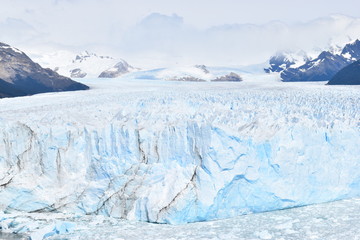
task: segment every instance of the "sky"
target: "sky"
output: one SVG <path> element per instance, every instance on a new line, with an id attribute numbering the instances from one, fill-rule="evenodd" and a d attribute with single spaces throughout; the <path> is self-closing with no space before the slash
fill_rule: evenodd
<path id="1" fill-rule="evenodd" d="M 340 43 L 360 36 L 360 1 L 350 0 L 335 1 L 331 0 L 306 0 L 298 1 L 276 0 L 255 0 L 251 1 L 237 0 L 94 0 L 0 0 L 0 41 L 19 47 L 30 52 L 47 52 L 59 49 L 66 49 L 76 52 L 88 50 L 123 58 L 138 65 L 189 64 L 234 65 L 244 65 L 262 62 L 277 51 L 293 49 L 310 51 L 316 48 L 325 48 L 331 42 Z"/>

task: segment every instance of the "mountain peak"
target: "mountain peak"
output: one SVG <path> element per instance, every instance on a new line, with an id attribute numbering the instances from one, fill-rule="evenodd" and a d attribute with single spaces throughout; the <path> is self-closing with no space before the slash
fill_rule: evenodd
<path id="1" fill-rule="evenodd" d="M 98 55 L 95 53 L 90 52 L 86 50 L 80 53 L 81 54 L 76 55 L 75 59 L 72 60 L 73 63 L 77 63 L 76 62 L 80 63 L 89 59 L 115 59 L 109 56 L 104 56 Z"/>
<path id="2" fill-rule="evenodd" d="M 137 69 L 130 65 L 125 61 L 126 60 L 120 59 L 114 66 L 100 73 L 99 78 L 115 78 L 120 76 L 126 73 L 136 70 Z"/>
<path id="3" fill-rule="evenodd" d="M 360 59 L 360 43 L 359 39 L 356 39 L 355 41 L 346 45 L 343 49 L 341 53 L 345 57 L 354 61 L 358 59 Z"/>
<path id="4" fill-rule="evenodd" d="M 318 57 L 320 59 L 321 59 L 331 58 L 335 55 L 328 51 L 323 51 L 323 53 L 322 51 Z"/>
<path id="5" fill-rule="evenodd" d="M 9 49 L 9 50 L 20 54 L 24 54 L 23 52 L 16 48 L 4 43 L 0 42 L 0 48 L 3 49 Z"/>
<path id="6" fill-rule="evenodd" d="M 264 69 L 264 71 L 268 73 L 275 72 L 281 72 L 289 68 L 299 66 L 303 64 L 307 61 L 309 60 L 309 58 L 304 50 L 295 51 L 297 52 L 293 51 L 286 50 L 284 51 L 280 51 L 276 52 L 276 54 L 270 58 L 269 62 L 270 66 L 269 68 Z"/>

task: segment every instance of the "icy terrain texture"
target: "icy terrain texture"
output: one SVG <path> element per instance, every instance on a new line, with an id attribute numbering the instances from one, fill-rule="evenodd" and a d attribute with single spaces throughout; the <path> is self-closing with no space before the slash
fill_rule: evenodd
<path id="1" fill-rule="evenodd" d="M 58 240 L 70 239 L 75 240 L 131 240 L 146 239 L 167 240 L 171 239 L 184 240 L 192 239 L 197 240 L 206 240 L 210 239 L 219 240 L 264 240 L 268 239 L 287 240 L 302 240 L 306 239 L 323 240 L 337 240 L 341 239 L 360 240 L 360 199 L 349 199 L 335 202 L 256 214 L 251 214 L 223 220 L 178 225 L 154 224 L 130 221 L 98 215 L 88 216 L 82 216 L 71 214 L 37 213 L 26 214 L 22 213 L 8 214 L 0 214 L 0 225 L 3 229 L 0 238 L 22 240 L 28 239 L 35 240 L 47 239 Z"/>
<path id="2" fill-rule="evenodd" d="M 247 213 L 267 211 L 360 196 L 360 149 L 358 145 L 360 137 L 359 116 L 360 88 L 306 84 L 282 83 L 260 84 L 247 82 L 235 83 L 192 83 L 118 79 L 83 81 L 93 89 L 85 92 L 47 94 L 11 99 L 0 99 L 0 209 L 7 213 L 15 211 L 38 212 L 59 212 L 80 214 L 99 214 L 133 220 L 175 224 L 225 218 Z"/>

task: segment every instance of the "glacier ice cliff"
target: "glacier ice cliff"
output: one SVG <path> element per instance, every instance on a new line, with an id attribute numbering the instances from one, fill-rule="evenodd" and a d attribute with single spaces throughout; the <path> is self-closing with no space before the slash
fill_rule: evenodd
<path id="1" fill-rule="evenodd" d="M 274 88 L 245 87 L 237 82 L 232 85 L 206 83 L 205 88 L 196 89 L 196 82 L 177 85 L 175 92 L 172 83 L 145 83 L 123 87 L 100 87 L 85 93 L 66 93 L 42 95 L 16 99 L 5 99 L 0 102 L 0 210 L 7 212 L 19 211 L 34 212 L 68 212 L 82 214 L 99 214 L 141 221 L 176 224 L 225 218 L 243 214 L 281 209 L 360 196 L 360 130 L 359 89 L 323 86 Z"/>

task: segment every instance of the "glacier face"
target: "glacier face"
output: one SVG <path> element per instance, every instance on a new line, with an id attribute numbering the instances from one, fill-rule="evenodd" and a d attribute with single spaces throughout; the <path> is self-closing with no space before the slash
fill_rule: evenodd
<path id="1" fill-rule="evenodd" d="M 19 211 L 34 212 L 68 212 L 82 214 L 100 214 L 134 220 L 175 224 L 225 218 L 248 213 L 273 210 L 360 196 L 360 149 L 358 145 L 360 134 L 359 88 L 336 87 L 308 84 L 292 84 L 274 83 L 264 86 L 246 83 L 178 83 L 158 81 L 131 81 L 125 80 L 93 81 L 85 82 L 94 88 L 88 92 L 47 94 L 13 99 L 1 99 L 0 104 L 0 195 L 0 210 L 7 212 Z"/>

